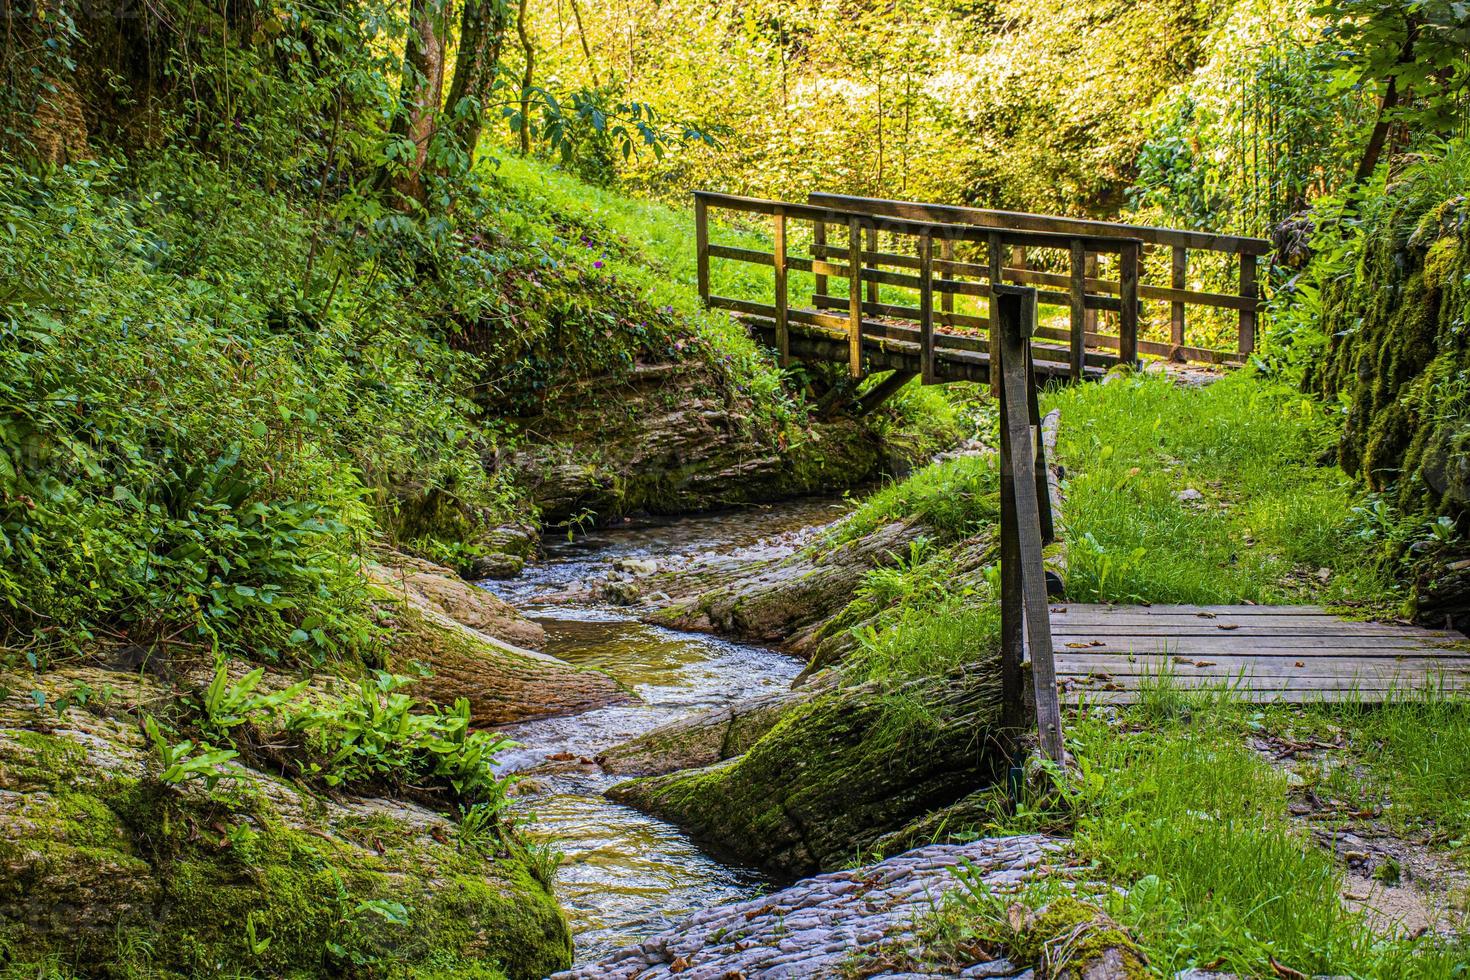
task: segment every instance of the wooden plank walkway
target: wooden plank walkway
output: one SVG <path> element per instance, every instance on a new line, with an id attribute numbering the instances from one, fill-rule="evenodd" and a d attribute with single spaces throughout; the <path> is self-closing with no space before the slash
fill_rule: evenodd
<path id="1" fill-rule="evenodd" d="M 1176 688 L 1229 688 L 1240 701 L 1305 703 L 1335 701 L 1378 703 L 1430 687 L 1446 691 L 1470 691 L 1470 640 L 1458 632 L 1341 619 L 1315 606 L 1132 606 L 1053 604 L 1050 608 L 1056 673 L 1065 703 L 1136 703 L 1141 686 L 1162 676 Z"/>

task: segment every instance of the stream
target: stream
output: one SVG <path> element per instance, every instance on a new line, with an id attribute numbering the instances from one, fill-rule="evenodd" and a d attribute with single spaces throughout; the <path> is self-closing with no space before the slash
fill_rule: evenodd
<path id="1" fill-rule="evenodd" d="M 577 714 L 526 722 L 503 731 L 521 745 L 499 755 L 501 769 L 529 771 L 541 790 L 519 804 L 535 816 L 531 837 L 552 842 L 566 855 L 554 887 L 572 925 L 578 964 L 638 941 L 694 910 L 750 897 L 773 883 L 756 869 L 723 863 L 706 854 L 677 827 L 604 799 L 602 791 L 625 777 L 607 775 L 587 761 L 604 749 L 676 719 L 789 686 L 803 663 L 771 649 L 643 624 L 615 606 L 564 602 L 557 595 L 577 583 L 602 579 L 620 563 L 655 561 L 667 569 L 700 554 L 707 561 L 742 561 L 790 545 L 794 532 L 835 520 L 846 508 L 833 500 L 807 500 L 745 510 L 672 519 L 632 521 L 572 538 L 548 538 L 543 544 L 544 559 L 513 580 L 482 583 L 546 628 L 545 652 L 567 661 L 604 670 L 635 692 L 640 700 Z"/>

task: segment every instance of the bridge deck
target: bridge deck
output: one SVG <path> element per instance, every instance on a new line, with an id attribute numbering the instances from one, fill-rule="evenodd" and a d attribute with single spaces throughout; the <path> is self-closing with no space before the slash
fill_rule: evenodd
<path id="1" fill-rule="evenodd" d="M 1162 677 L 1175 688 L 1230 688 L 1241 701 L 1307 703 L 1326 701 L 1381 702 L 1430 687 L 1439 691 L 1470 691 L 1470 640 L 1457 632 L 1341 619 L 1312 606 L 1127 606 L 1055 604 L 1050 607 L 1056 673 L 1064 702 L 1135 703 L 1141 687 Z"/>

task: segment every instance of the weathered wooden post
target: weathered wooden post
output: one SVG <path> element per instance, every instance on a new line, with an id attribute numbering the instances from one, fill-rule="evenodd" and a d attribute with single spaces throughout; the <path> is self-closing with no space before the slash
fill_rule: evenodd
<path id="1" fill-rule="evenodd" d="M 1019 726 L 1026 712 L 1021 670 L 1029 652 L 1032 682 L 1031 696 L 1043 751 L 1056 762 L 1065 760 L 1042 549 L 1044 536 L 1049 536 L 1051 521 L 1045 478 L 1045 456 L 1036 427 L 1039 423 L 1033 373 L 1030 368 L 1030 343 L 1036 324 L 1036 290 L 1028 287 L 993 286 L 995 321 L 992 325 L 1000 337 L 1001 429 L 1002 690 L 1007 722 Z"/>
<path id="2" fill-rule="evenodd" d="M 826 263 L 827 259 L 827 226 L 826 222 L 818 220 L 813 222 L 812 256 L 814 261 Z M 817 273 L 814 277 L 814 291 L 813 304 L 817 302 L 816 297 L 826 295 L 828 291 L 828 278 L 825 274 Z"/>
<path id="3" fill-rule="evenodd" d="M 1249 306 L 1241 309 L 1239 313 L 1239 336 L 1238 340 L 1239 352 L 1245 356 L 1253 353 L 1255 345 L 1256 321 L 1257 317 L 1256 304 L 1259 294 L 1257 282 L 1257 256 L 1244 251 L 1240 253 L 1239 292 L 1241 297 L 1249 302 Z"/>
<path id="4" fill-rule="evenodd" d="M 849 294 L 849 367 L 852 378 L 861 377 L 862 309 L 861 273 L 862 267 L 862 241 L 858 215 L 851 215 L 848 220 L 849 244 L 848 253 Z"/>
<path id="5" fill-rule="evenodd" d="M 931 384 L 935 381 L 934 364 L 933 252 L 932 233 L 927 227 L 918 237 L 919 279 L 919 300 L 921 384 Z"/>
<path id="6" fill-rule="evenodd" d="M 707 203 L 700 193 L 696 191 L 695 200 L 697 271 L 698 292 L 702 302 L 707 306 L 710 298 L 709 245 L 707 222 Z"/>
<path id="7" fill-rule="evenodd" d="M 1074 238 L 1070 243 L 1070 289 L 1069 293 L 1070 309 L 1070 368 L 1073 379 L 1080 382 L 1083 378 L 1085 371 L 1086 339 L 1086 256 L 1084 242 Z"/>
<path id="8" fill-rule="evenodd" d="M 1130 367 L 1136 366 L 1138 358 L 1137 340 L 1139 315 L 1139 299 L 1138 295 L 1140 247 L 1137 241 L 1123 243 L 1120 248 L 1120 305 L 1119 328 L 1119 357 L 1122 363 Z"/>
<path id="9" fill-rule="evenodd" d="M 1185 247 L 1176 245 L 1171 249 L 1171 289 L 1182 291 L 1187 288 L 1187 262 L 1188 254 Z M 1182 347 L 1185 342 L 1186 316 L 1185 303 L 1177 299 L 1171 303 L 1171 344 L 1176 347 Z"/>
<path id="10" fill-rule="evenodd" d="M 778 207 L 773 217 L 773 247 L 775 322 L 777 343 L 781 367 L 790 365 L 790 346 L 788 322 L 789 305 L 786 242 L 786 215 L 784 209 Z"/>

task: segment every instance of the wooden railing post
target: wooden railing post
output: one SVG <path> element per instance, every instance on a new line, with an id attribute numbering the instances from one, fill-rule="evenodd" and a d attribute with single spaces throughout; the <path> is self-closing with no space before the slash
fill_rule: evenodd
<path id="1" fill-rule="evenodd" d="M 918 237 L 919 279 L 920 359 L 921 384 L 931 384 L 935 382 L 934 359 L 933 260 L 932 235 L 926 228 Z"/>
<path id="2" fill-rule="evenodd" d="M 1003 260 L 1001 254 L 1001 239 L 999 234 L 992 233 L 988 236 L 987 251 L 990 294 L 988 302 L 989 318 L 990 391 L 993 397 L 1000 397 L 1001 385 L 998 366 L 1000 357 L 1000 339 L 997 308 L 998 289 L 1002 284 Z"/>
<path id="3" fill-rule="evenodd" d="M 848 255 L 849 297 L 849 367 L 852 378 L 861 377 L 862 311 L 861 271 L 862 267 L 862 238 L 860 232 L 859 218 L 855 215 L 848 219 L 849 243 Z"/>
<path id="4" fill-rule="evenodd" d="M 707 223 L 707 202 L 701 197 L 696 195 L 695 204 L 697 270 L 698 293 L 703 304 L 708 305 L 710 296 L 709 241 Z"/>
<path id="5" fill-rule="evenodd" d="M 813 232 L 812 255 L 814 261 L 826 262 L 825 247 L 827 243 L 827 223 L 819 220 L 813 222 Z M 819 273 L 814 275 L 814 304 L 816 296 L 826 295 L 828 291 L 828 276 Z"/>
<path id="6" fill-rule="evenodd" d="M 1255 255 L 1242 252 L 1240 256 L 1239 291 L 1241 297 L 1251 301 L 1257 300 L 1259 295 L 1257 281 L 1257 260 Z M 1253 304 L 1249 309 L 1241 308 L 1239 315 L 1239 352 L 1245 356 L 1253 353 L 1255 346 L 1256 320 L 1257 316 L 1255 308 Z"/>
<path id="7" fill-rule="evenodd" d="M 1138 299 L 1139 265 L 1139 246 L 1137 242 L 1123 242 L 1120 251 L 1120 293 L 1119 356 L 1122 363 L 1130 367 L 1135 366 L 1138 359 L 1137 337 L 1139 312 Z"/>
<path id="8" fill-rule="evenodd" d="M 865 234 L 868 252 L 876 253 L 878 249 L 878 239 L 876 226 L 867 229 Z M 867 302 L 876 305 L 879 301 L 879 284 L 873 280 L 866 284 L 867 290 Z"/>
<path id="9" fill-rule="evenodd" d="M 951 263 L 954 259 L 954 248 L 953 241 L 946 236 L 941 243 L 941 259 Z M 946 290 L 941 295 L 941 308 L 943 313 L 951 315 L 954 311 L 954 294 Z M 954 278 L 953 272 L 946 269 L 942 278 Z"/>
<path id="10" fill-rule="evenodd" d="M 1084 377 L 1086 350 L 1086 292 L 1085 273 L 1086 263 L 1084 242 L 1074 239 L 1070 246 L 1070 366 L 1073 379 L 1079 381 Z"/>
<path id="11" fill-rule="evenodd" d="M 776 335 L 780 366 L 785 367 L 790 365 L 790 346 L 788 316 L 789 305 L 786 244 L 786 216 L 784 210 L 778 208 L 773 217 L 773 236 L 774 290 Z"/>
<path id="12" fill-rule="evenodd" d="M 1099 273 L 1099 262 L 1098 255 L 1094 252 L 1087 252 L 1084 267 L 1084 272 L 1086 280 L 1097 280 Z M 1087 308 L 1084 317 L 1084 326 L 1085 334 L 1098 334 L 1098 311 L 1094 308 Z"/>
<path id="13" fill-rule="evenodd" d="M 1012 720 L 1025 709 L 1020 689 L 1021 662 L 1030 653 L 1033 703 L 1043 752 L 1057 763 L 1065 760 L 1042 549 L 1043 521 L 1039 496 L 1045 497 L 1044 471 L 1039 482 L 1036 467 L 1045 457 L 1035 450 L 1032 422 L 1034 399 L 1028 367 L 1031 337 L 1035 331 L 1036 291 L 1030 288 L 998 287 L 993 328 L 1001 337 L 1000 375 L 1002 379 L 1001 418 L 1002 580 L 1002 689 L 1006 713 Z M 1008 575 L 1004 566 L 1009 562 L 1016 570 Z"/>
<path id="14" fill-rule="evenodd" d="M 1187 289 L 1187 250 L 1182 246 L 1173 246 L 1171 250 L 1171 289 L 1182 290 Z M 1171 303 L 1171 344 L 1177 348 L 1185 344 L 1185 325 L 1186 315 L 1185 304 L 1181 301 L 1176 300 Z"/>

